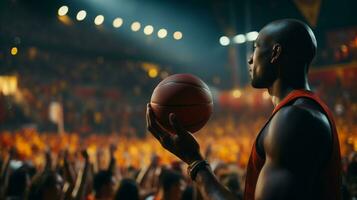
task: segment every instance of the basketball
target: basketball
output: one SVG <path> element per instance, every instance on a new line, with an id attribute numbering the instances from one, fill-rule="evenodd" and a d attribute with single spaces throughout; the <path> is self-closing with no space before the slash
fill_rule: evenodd
<path id="1" fill-rule="evenodd" d="M 176 74 L 166 78 L 157 85 L 152 94 L 151 101 L 150 103 L 156 118 L 163 128 L 172 133 L 175 133 L 169 122 L 169 114 L 174 113 L 181 124 L 184 128 L 192 133 L 196 132 L 202 128 L 208 121 L 213 111 L 213 106 L 212 95 L 207 85 L 202 80 L 195 76 L 190 74 Z"/>

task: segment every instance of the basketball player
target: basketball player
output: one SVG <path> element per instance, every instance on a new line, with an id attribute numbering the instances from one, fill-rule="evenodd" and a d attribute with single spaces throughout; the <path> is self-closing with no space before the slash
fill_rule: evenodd
<path id="1" fill-rule="evenodd" d="M 256 88 L 267 88 L 275 108 L 271 116 L 258 134 L 252 149 L 247 169 L 244 198 L 246 200 L 340 200 L 341 175 L 341 163 L 338 137 L 332 115 L 327 107 L 310 89 L 307 78 L 309 66 L 315 54 L 317 45 L 315 37 L 311 29 L 305 24 L 299 21 L 291 19 L 285 19 L 270 23 L 261 30 L 255 44 L 255 49 L 248 62 L 252 86 Z M 205 199 L 234 199 L 233 195 L 218 182 L 201 154 L 199 145 L 192 135 L 181 127 L 174 114 L 170 114 L 170 123 L 176 132 L 175 137 L 161 129 L 149 105 L 148 104 L 147 116 L 148 130 L 159 140 L 163 147 L 188 164 L 188 170 L 191 177 L 197 184 Z"/>

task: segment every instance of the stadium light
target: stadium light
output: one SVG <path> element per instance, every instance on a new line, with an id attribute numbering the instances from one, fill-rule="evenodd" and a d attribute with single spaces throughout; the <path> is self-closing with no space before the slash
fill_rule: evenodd
<path id="1" fill-rule="evenodd" d="M 80 21 L 84 20 L 87 14 L 85 10 L 82 10 L 78 12 L 76 18 L 79 22 Z"/>
<path id="2" fill-rule="evenodd" d="M 221 36 L 219 40 L 221 45 L 224 46 L 228 46 L 230 43 L 230 39 L 226 36 L 222 36 L 222 38 Z"/>
<path id="3" fill-rule="evenodd" d="M 123 22 L 123 19 L 118 17 L 119 18 L 114 19 L 113 22 L 113 26 L 114 28 L 118 28 L 122 26 Z"/>
<path id="4" fill-rule="evenodd" d="M 232 96 L 235 98 L 240 98 L 242 94 L 242 92 L 238 89 L 234 89 L 232 92 Z"/>
<path id="5" fill-rule="evenodd" d="M 269 92 L 268 91 L 264 91 L 262 95 L 262 97 L 264 100 L 268 100 L 270 97 Z"/>
<path id="6" fill-rule="evenodd" d="M 158 75 L 158 70 L 155 68 L 153 68 L 148 71 L 148 76 L 151 78 L 156 78 Z"/>
<path id="7" fill-rule="evenodd" d="M 63 16 L 67 14 L 69 9 L 68 6 L 64 6 L 66 5 L 62 6 L 58 9 L 58 14 L 59 16 Z"/>
<path id="8" fill-rule="evenodd" d="M 18 48 L 16 47 L 12 47 L 11 50 L 11 55 L 15 56 L 15 54 L 16 56 L 18 52 Z"/>
<path id="9" fill-rule="evenodd" d="M 167 35 L 167 30 L 165 29 L 160 29 L 158 32 L 158 37 L 161 38 L 165 38 Z"/>
<path id="10" fill-rule="evenodd" d="M 238 34 L 240 35 L 236 35 L 233 39 L 234 43 L 241 44 L 245 42 L 246 42 L 246 38 L 244 34 Z"/>
<path id="11" fill-rule="evenodd" d="M 253 41 L 257 39 L 255 38 L 257 38 L 259 33 L 257 31 L 253 31 L 248 33 L 247 32 L 246 37 L 248 41 Z"/>
<path id="12" fill-rule="evenodd" d="M 182 32 L 178 31 L 177 31 L 175 32 L 174 32 L 173 36 L 175 40 L 178 40 L 182 39 L 183 35 Z"/>
<path id="13" fill-rule="evenodd" d="M 144 34 L 149 35 L 151 35 L 152 34 L 154 30 L 153 26 L 149 25 L 147 25 L 144 29 Z"/>
<path id="14" fill-rule="evenodd" d="M 163 71 L 160 73 L 160 77 L 163 79 L 164 79 L 169 76 L 169 73 L 165 71 Z"/>
<path id="15" fill-rule="evenodd" d="M 131 26 L 132 31 L 136 32 L 140 30 L 141 26 L 142 25 L 138 22 L 133 22 Z"/>
<path id="16" fill-rule="evenodd" d="M 95 24 L 97 25 L 101 25 L 104 21 L 104 16 L 103 15 L 100 15 L 96 16 L 96 17 L 94 21 Z"/>

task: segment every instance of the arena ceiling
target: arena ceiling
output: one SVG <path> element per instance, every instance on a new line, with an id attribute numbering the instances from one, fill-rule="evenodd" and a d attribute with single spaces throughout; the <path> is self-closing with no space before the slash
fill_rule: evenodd
<path id="1" fill-rule="evenodd" d="M 229 48 L 220 45 L 219 38 L 224 35 L 232 37 L 237 34 L 244 34 L 251 31 L 257 31 L 271 21 L 284 18 L 295 18 L 309 23 L 297 6 L 296 1 L 308 3 L 316 2 L 317 0 L 202 0 L 103 0 L 61 0 L 57 1 L 39 0 L 28 1 L 24 0 L 5 0 L 0 3 L 1 9 L 7 9 L 9 5 L 15 4 L 46 20 L 57 18 L 57 9 L 63 5 L 68 5 L 70 10 L 69 15 L 73 17 L 81 9 L 85 9 L 88 13 L 88 19 L 92 20 L 96 15 L 101 14 L 110 19 L 120 16 L 127 22 L 140 21 L 143 25 L 150 24 L 156 27 L 165 27 L 169 32 L 178 30 L 183 33 L 183 39 L 179 41 L 171 39 L 162 40 L 154 39 L 149 39 L 144 35 L 133 34 L 128 27 L 120 35 L 113 30 L 112 38 L 118 38 L 124 41 L 130 41 L 126 45 L 141 49 L 124 55 L 130 57 L 141 58 L 145 60 L 170 64 L 177 67 L 175 71 L 182 72 L 198 73 L 202 76 L 210 76 L 230 73 Z M 357 0 L 321 0 L 315 24 L 313 28 L 316 35 L 320 48 L 325 48 L 326 32 L 346 27 L 353 27 L 357 25 L 357 18 L 356 14 Z M 236 45 L 237 64 L 242 74 L 246 73 L 246 53 L 250 51 L 250 42 L 242 45 Z M 88 26 L 95 26 L 94 24 L 87 22 Z M 241 75 L 242 80 L 246 79 L 245 75 Z M 14 12 L 12 17 L 16 17 L 16 12 Z M 0 26 L 7 26 L 4 22 Z M 110 28 L 110 22 L 106 25 Z"/>

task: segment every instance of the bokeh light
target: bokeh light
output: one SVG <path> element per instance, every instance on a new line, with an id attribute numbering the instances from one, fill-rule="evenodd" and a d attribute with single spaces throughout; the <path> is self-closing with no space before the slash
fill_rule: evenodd
<path id="1" fill-rule="evenodd" d="M 182 32 L 178 31 L 177 31 L 175 32 L 174 32 L 173 36 L 175 40 L 179 40 L 183 38 L 183 36 Z"/>
<path id="2" fill-rule="evenodd" d="M 156 78 L 158 75 L 158 70 L 155 68 L 151 68 L 153 69 L 149 69 L 148 74 L 149 77 L 152 78 Z"/>
<path id="3" fill-rule="evenodd" d="M 96 16 L 96 17 L 94 21 L 95 24 L 97 25 L 101 25 L 104 21 L 104 16 L 103 15 L 100 15 Z"/>
<path id="4" fill-rule="evenodd" d="M 64 6 L 66 5 L 62 6 L 58 9 L 58 14 L 59 16 L 63 16 L 67 14 L 69 9 L 68 6 Z"/>
<path id="5" fill-rule="evenodd" d="M 138 22 L 133 22 L 131 26 L 132 31 L 136 32 L 140 30 L 141 26 L 142 25 Z"/>
<path id="6" fill-rule="evenodd" d="M 165 29 L 160 29 L 158 32 L 158 37 L 161 38 L 165 38 L 167 35 L 167 30 Z"/>
<path id="7" fill-rule="evenodd" d="M 118 28 L 122 26 L 123 24 L 123 19 L 118 17 L 119 18 L 114 19 L 113 22 L 113 27 Z"/>
<path id="8" fill-rule="evenodd" d="M 262 97 L 264 100 L 268 100 L 270 97 L 269 92 L 268 91 L 264 91 L 262 95 Z"/>
<path id="9" fill-rule="evenodd" d="M 15 56 L 15 54 L 16 56 L 18 52 L 18 48 L 16 47 L 12 47 L 11 50 L 11 55 Z"/>
<path id="10" fill-rule="evenodd" d="M 153 26 L 149 25 L 147 25 L 144 29 L 144 34 L 149 35 L 151 35 L 152 34 L 154 30 Z"/>
<path id="11" fill-rule="evenodd" d="M 222 46 L 226 46 L 230 44 L 230 41 L 228 37 L 227 36 L 223 36 L 221 37 L 220 37 L 219 41 Z"/>
<path id="12" fill-rule="evenodd" d="M 242 92 L 238 89 L 234 89 L 232 92 L 232 96 L 235 98 L 240 98 L 242 94 Z"/>
<path id="13" fill-rule="evenodd" d="M 163 71 L 160 73 L 160 77 L 163 79 L 164 79 L 169 76 L 169 73 L 165 71 Z"/>
<path id="14" fill-rule="evenodd" d="M 234 43 L 241 44 L 245 42 L 246 42 L 246 38 L 245 35 L 241 34 L 237 35 L 233 38 Z"/>
<path id="15" fill-rule="evenodd" d="M 247 40 L 250 41 L 255 41 L 258 36 L 259 33 L 257 31 L 253 31 L 246 34 L 246 36 Z"/>
<path id="16" fill-rule="evenodd" d="M 87 14 L 85 10 L 82 10 L 78 12 L 76 18 L 78 21 L 81 21 L 85 19 Z"/>

